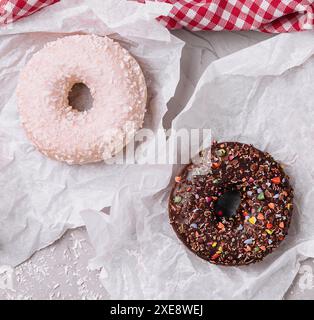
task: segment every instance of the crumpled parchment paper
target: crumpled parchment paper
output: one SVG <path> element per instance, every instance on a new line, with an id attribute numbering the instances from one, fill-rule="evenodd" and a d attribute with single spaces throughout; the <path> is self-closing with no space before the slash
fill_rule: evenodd
<path id="1" fill-rule="evenodd" d="M 314 34 L 309 32 L 294 34 L 283 34 L 213 62 L 205 71 L 185 109 L 174 119 L 173 128 L 212 128 L 213 138 L 219 141 L 237 141 L 254 144 L 258 148 L 269 152 L 284 165 L 295 191 L 295 209 L 289 234 L 279 248 L 262 262 L 252 265 L 240 267 L 223 267 L 210 264 L 193 255 L 179 242 L 168 221 L 167 201 L 177 168 L 170 165 L 137 165 L 126 169 L 123 181 L 115 195 L 109 215 L 95 211 L 83 211 L 82 216 L 86 224 L 90 238 L 96 250 L 96 256 L 90 263 L 90 267 L 101 270 L 100 279 L 112 298 L 121 299 L 281 299 L 297 274 L 301 261 L 314 256 L 314 186 L 313 182 L 314 174 L 314 113 L 313 102 L 314 64 Z"/>
<path id="2" fill-rule="evenodd" d="M 79 166 L 71 166 L 48 159 L 39 153 L 28 141 L 20 124 L 16 104 L 15 90 L 20 70 L 37 50 L 49 41 L 74 33 L 94 33 L 100 35 L 108 35 L 116 39 L 134 55 L 142 66 L 148 84 L 149 98 L 148 110 L 145 120 L 145 127 L 155 131 L 161 127 L 162 118 L 167 110 L 167 102 L 174 94 L 180 75 L 180 59 L 183 42 L 173 36 L 163 27 L 155 21 L 155 16 L 167 12 L 169 5 L 161 4 L 153 7 L 131 2 L 113 0 L 109 1 L 96 1 L 73 0 L 61 2 L 29 17 L 0 29 L 0 200 L 0 265 L 16 265 L 28 258 L 37 250 L 55 241 L 69 228 L 77 227 L 84 223 L 79 213 L 87 209 L 100 210 L 104 207 L 110 206 L 115 194 L 122 182 L 127 166 L 99 164 Z"/>

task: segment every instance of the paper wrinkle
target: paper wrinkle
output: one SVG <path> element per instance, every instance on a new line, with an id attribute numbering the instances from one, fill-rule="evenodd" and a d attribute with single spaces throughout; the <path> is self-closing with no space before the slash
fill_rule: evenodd
<path id="1" fill-rule="evenodd" d="M 128 165 L 116 165 L 94 164 L 79 166 L 71 166 L 48 159 L 41 154 L 31 145 L 19 123 L 15 93 L 19 72 L 31 57 L 36 52 L 48 42 L 71 33 L 94 33 L 100 35 L 109 35 L 121 42 L 139 62 L 142 67 L 148 84 L 149 98 L 148 111 L 145 118 L 145 127 L 155 131 L 162 126 L 162 118 L 167 110 L 167 102 L 173 95 L 179 79 L 180 58 L 183 42 L 173 36 L 154 19 L 158 5 L 151 14 L 149 8 L 139 4 L 127 4 L 123 1 L 106 1 L 106 9 L 110 10 L 110 22 L 104 10 L 102 1 L 91 1 L 75 0 L 58 3 L 29 17 L 0 29 L 0 166 L 1 170 L 0 181 L 1 190 L 0 201 L 0 265 L 16 265 L 28 258 L 37 250 L 50 244 L 60 237 L 67 229 L 80 226 L 84 223 L 79 213 L 83 210 L 98 210 L 110 206 L 116 192 L 123 182 L 124 176 L 128 171 Z M 165 12 L 165 6 L 160 5 L 160 12 Z M 120 21 L 118 26 L 110 25 L 115 21 Z M 144 9 L 145 14 L 140 18 Z M 145 33 L 139 31 L 145 29 Z"/>
<path id="2" fill-rule="evenodd" d="M 295 190 L 295 207 L 289 234 L 280 247 L 262 261 L 253 265 L 238 267 L 215 266 L 200 259 L 184 247 L 177 238 L 169 223 L 168 217 L 167 202 L 174 176 L 177 172 L 176 166 L 164 165 L 162 171 L 159 166 L 145 165 L 127 168 L 123 182 L 113 201 L 110 216 L 92 210 L 82 214 L 97 255 L 90 263 L 92 268 L 102 268 L 106 277 L 100 279 L 113 299 L 282 299 L 297 274 L 301 262 L 309 257 L 314 257 L 314 202 L 313 168 L 314 156 L 313 146 L 314 126 L 313 92 L 314 74 L 314 33 L 305 32 L 296 34 L 280 35 L 216 61 L 207 68 L 197 85 L 193 95 L 182 112 L 173 120 L 173 128 L 211 128 L 215 139 L 222 141 L 236 141 L 251 143 L 260 149 L 271 153 L 275 159 L 284 164 L 285 170 L 291 177 L 291 183 Z M 140 185 L 147 179 L 152 187 L 148 190 Z"/>

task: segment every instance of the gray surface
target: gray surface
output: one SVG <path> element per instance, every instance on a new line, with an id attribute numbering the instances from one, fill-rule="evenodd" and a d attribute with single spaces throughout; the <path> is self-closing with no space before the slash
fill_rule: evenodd
<path id="1" fill-rule="evenodd" d="M 94 254 L 84 227 L 76 230 L 70 230 L 59 240 L 52 245 L 36 253 L 26 262 L 14 269 L 13 277 L 13 290 L 0 290 L 0 299 L 107 299 L 109 296 L 99 282 L 97 272 L 88 270 L 88 261 Z M 173 33 L 187 43 L 183 51 L 181 71 L 181 79 L 174 98 L 169 102 L 169 109 L 164 122 L 165 127 L 170 127 L 171 121 L 175 116 L 186 104 L 199 78 L 205 69 L 212 61 L 269 38 L 271 35 L 252 32 L 233 33 L 221 32 L 207 32 L 193 33 L 181 30 Z M 299 274 L 285 296 L 286 299 L 314 299 L 314 291 L 312 282 L 314 267 L 314 260 L 308 260 L 303 263 L 301 270 L 304 274 Z"/>
<path id="2" fill-rule="evenodd" d="M 84 227 L 78 229 L 69 231 L 59 240 L 54 244 L 38 252 L 29 260 L 16 268 L 13 278 L 14 291 L 8 290 L 0 290 L 0 299 L 42 299 L 46 300 L 53 299 L 106 299 L 110 298 L 98 280 L 98 273 L 94 271 L 89 271 L 87 267 L 88 261 L 94 254 L 93 249 L 90 244 Z M 310 282 L 309 277 L 313 275 L 312 271 L 305 279 L 309 281 L 304 281 L 304 274 L 299 274 L 285 296 L 286 299 L 314 299 L 314 289 L 305 288 L 301 288 Z M 314 260 L 307 260 L 303 265 L 308 269 L 314 271 Z"/>

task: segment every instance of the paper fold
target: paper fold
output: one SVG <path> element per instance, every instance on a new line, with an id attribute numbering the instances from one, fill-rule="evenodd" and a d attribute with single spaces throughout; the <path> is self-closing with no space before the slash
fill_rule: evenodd
<path id="1" fill-rule="evenodd" d="M 2 191 L 0 197 L 0 264 L 16 265 L 28 258 L 37 250 L 55 241 L 68 229 L 83 225 L 84 223 L 79 214 L 83 209 L 100 210 L 104 207 L 110 206 L 116 192 L 121 184 L 128 166 L 99 164 L 79 166 L 71 166 L 48 159 L 39 153 L 28 140 L 20 124 L 16 104 L 15 89 L 20 71 L 33 54 L 48 42 L 72 33 L 92 33 L 111 36 L 127 48 L 138 61 L 143 69 L 148 86 L 149 98 L 148 111 L 145 118 L 145 127 L 155 131 L 162 127 L 162 119 L 167 110 L 167 102 L 173 95 L 179 79 L 180 58 L 183 42 L 173 36 L 153 18 L 157 8 L 150 14 L 149 8 L 136 3 L 129 4 L 122 1 L 105 1 L 92 1 L 75 0 L 58 3 L 29 17 L 0 29 L 0 143 L 0 186 Z M 160 10 L 164 13 L 165 7 L 160 5 Z M 140 16 L 144 9 L 146 14 Z M 111 13 L 106 15 L 105 9 Z M 119 20 L 118 26 L 113 24 Z"/>
<path id="2" fill-rule="evenodd" d="M 281 35 L 216 61 L 207 68 L 197 85 L 193 95 L 184 109 L 173 121 L 173 128 L 212 128 L 213 138 L 219 141 L 236 141 L 251 143 L 260 149 L 269 152 L 284 165 L 285 170 L 291 178 L 291 183 L 295 191 L 295 207 L 289 234 L 279 248 L 261 262 L 253 265 L 238 267 L 223 267 L 210 264 L 193 255 L 178 240 L 168 221 L 167 202 L 174 175 L 177 171 L 170 165 L 164 165 L 162 170 L 159 166 L 139 166 L 129 169 L 112 204 L 110 216 L 95 211 L 82 214 L 93 244 L 97 251 L 97 257 L 91 261 L 91 267 L 102 268 L 104 276 L 101 280 L 113 299 L 282 299 L 297 273 L 301 262 L 309 257 L 314 257 L 314 207 L 313 203 L 314 189 L 313 183 L 314 171 L 313 167 L 314 157 L 313 145 L 314 127 L 313 91 L 314 75 L 314 34 L 308 33 Z M 149 179 L 152 188 L 141 187 L 134 183 L 136 177 L 137 182 Z"/>

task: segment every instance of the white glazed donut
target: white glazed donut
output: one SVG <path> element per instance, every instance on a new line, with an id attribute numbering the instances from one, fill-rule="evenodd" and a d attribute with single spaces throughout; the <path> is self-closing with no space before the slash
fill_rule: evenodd
<path id="1" fill-rule="evenodd" d="M 142 127 L 146 107 L 147 91 L 145 80 L 140 66 L 130 54 L 116 42 L 107 37 L 101 37 L 93 35 L 76 35 L 62 38 L 48 44 L 41 50 L 34 55 L 21 72 L 17 90 L 18 106 L 21 122 L 29 138 L 42 153 L 51 158 L 71 164 L 80 164 L 94 162 L 109 159 L 121 150 L 134 136 L 137 130 Z M 93 105 L 91 109 L 80 112 L 69 105 L 68 96 L 70 89 L 77 83 L 84 83 L 90 90 L 93 100 Z"/>

